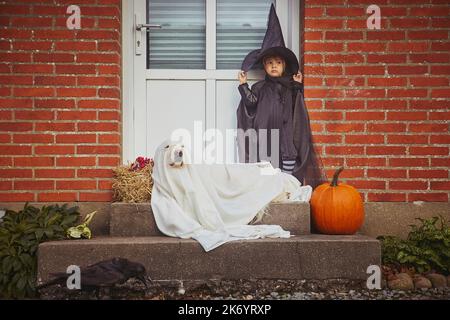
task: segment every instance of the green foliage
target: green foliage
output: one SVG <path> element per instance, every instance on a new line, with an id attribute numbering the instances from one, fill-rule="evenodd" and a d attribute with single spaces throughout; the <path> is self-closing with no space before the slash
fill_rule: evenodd
<path id="1" fill-rule="evenodd" d="M 378 237 L 382 245 L 382 259 L 384 265 L 393 265 L 399 267 L 413 267 L 417 272 L 422 273 L 432 270 L 448 274 L 450 273 L 450 227 L 443 217 L 441 216 L 428 219 L 416 218 L 422 223 L 419 225 L 411 225 L 411 230 L 406 240 L 403 240 L 393 236 L 382 236 Z"/>
<path id="2" fill-rule="evenodd" d="M 0 298 L 17 298 L 34 297 L 36 293 L 35 288 L 37 269 L 37 250 L 40 243 L 47 241 L 64 239 L 67 229 L 75 224 L 79 217 L 78 207 L 67 208 L 68 204 L 64 204 L 61 208 L 57 203 L 56 205 L 44 206 L 41 209 L 28 205 L 28 201 L 22 210 L 15 212 L 11 210 L 7 210 L 0 225 Z"/>

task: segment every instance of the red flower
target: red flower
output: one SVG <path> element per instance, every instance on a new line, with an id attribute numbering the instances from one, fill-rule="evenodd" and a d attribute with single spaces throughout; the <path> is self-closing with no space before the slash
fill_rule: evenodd
<path id="1" fill-rule="evenodd" d="M 153 166 L 154 162 L 152 158 L 149 158 L 140 156 L 138 157 L 137 157 L 135 161 L 131 164 L 130 169 L 132 171 L 136 171 L 142 169 L 147 165 L 150 164 Z"/>

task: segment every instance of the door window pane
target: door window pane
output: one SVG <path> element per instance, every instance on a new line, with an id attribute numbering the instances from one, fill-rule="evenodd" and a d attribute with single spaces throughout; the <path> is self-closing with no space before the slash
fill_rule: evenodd
<path id="1" fill-rule="evenodd" d="M 275 1 L 269 0 L 217 0 L 217 8 L 216 12 L 217 20 L 217 44 L 216 53 L 217 57 L 216 64 L 216 69 L 240 69 L 243 58 L 252 50 L 260 48 L 266 31 L 268 15 L 271 3 L 275 3 Z"/>
<path id="2" fill-rule="evenodd" d="M 206 34 L 205 29 L 205 0 L 147 0 L 148 19 L 147 23 L 161 25 L 162 29 L 151 29 L 147 32 L 148 58 L 148 68 L 153 69 L 205 69 Z"/>

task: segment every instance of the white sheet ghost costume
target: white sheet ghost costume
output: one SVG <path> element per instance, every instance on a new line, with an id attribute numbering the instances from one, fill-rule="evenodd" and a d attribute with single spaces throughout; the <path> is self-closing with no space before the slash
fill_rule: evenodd
<path id="1" fill-rule="evenodd" d="M 290 237 L 290 233 L 277 225 L 248 225 L 271 201 L 288 200 L 309 201 L 313 189 L 309 186 L 304 186 L 293 176 L 273 168 L 270 162 L 221 164 L 192 164 L 187 150 L 181 154 L 184 146 L 175 143 L 168 139 L 161 144 L 155 152 L 152 178 L 154 184 L 152 189 L 151 206 L 157 225 L 161 232 L 169 236 L 184 238 L 193 238 L 201 244 L 205 251 L 209 251 L 229 241 L 247 239 L 255 239 L 265 237 L 279 237 L 286 238 Z"/>

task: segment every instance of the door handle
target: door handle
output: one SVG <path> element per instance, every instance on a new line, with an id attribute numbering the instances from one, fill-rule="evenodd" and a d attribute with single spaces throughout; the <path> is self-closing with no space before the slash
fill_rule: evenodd
<path id="1" fill-rule="evenodd" d="M 145 28 L 148 29 L 161 29 L 162 27 L 161 25 L 157 24 L 137 24 L 136 26 L 136 30 L 139 31 L 140 31 Z"/>
<path id="2" fill-rule="evenodd" d="M 134 17 L 134 22 L 135 28 L 134 32 L 135 38 L 134 40 L 135 44 L 135 55 L 141 55 L 144 53 L 143 36 L 142 34 L 147 32 L 148 29 L 158 29 L 162 28 L 162 26 L 158 24 L 149 24 L 141 23 L 144 21 L 141 16 L 140 14 L 135 14 Z"/>

